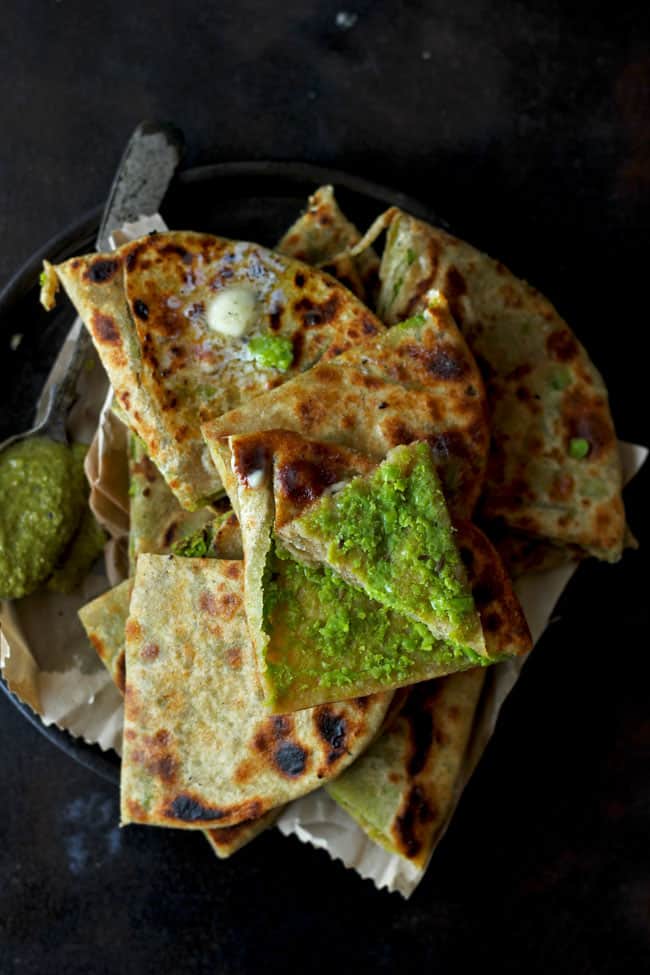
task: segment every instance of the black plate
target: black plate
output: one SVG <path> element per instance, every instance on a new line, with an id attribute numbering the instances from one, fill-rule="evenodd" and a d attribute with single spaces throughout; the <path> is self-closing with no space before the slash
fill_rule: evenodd
<path id="1" fill-rule="evenodd" d="M 304 206 L 308 195 L 319 185 L 333 183 L 343 210 L 363 229 L 380 211 L 393 204 L 446 227 L 440 216 L 403 194 L 339 171 L 298 163 L 253 162 L 218 164 L 194 168 L 181 172 L 168 193 L 161 213 L 171 228 L 205 231 L 273 246 Z M 38 301 L 38 279 L 43 258 L 55 263 L 93 249 L 102 208 L 98 206 L 36 252 L 10 281 L 0 295 L 0 388 L 11 390 L 11 399 L 0 415 L 0 441 L 30 426 L 36 400 L 74 316 L 69 303 L 60 302 L 55 312 L 45 313 Z M 24 716 L 61 750 L 102 777 L 117 783 L 119 778 L 119 759 L 115 754 L 90 745 L 53 726 L 47 728 L 36 714 L 12 694 L 1 679 L 0 687 Z M 10 340 L 13 335 L 23 336 L 16 350 L 10 352 Z"/>

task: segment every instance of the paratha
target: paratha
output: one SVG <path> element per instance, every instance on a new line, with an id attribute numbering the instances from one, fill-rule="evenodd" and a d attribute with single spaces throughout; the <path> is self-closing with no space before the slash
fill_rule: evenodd
<path id="1" fill-rule="evenodd" d="M 482 656 L 469 647 L 463 649 L 433 637 L 429 628 L 381 605 L 361 590 L 351 586 L 328 567 L 297 562 L 272 535 L 277 525 L 282 526 L 304 508 L 305 501 L 313 501 L 352 473 L 368 473 L 377 465 L 355 452 L 331 444 L 315 443 L 285 431 L 267 431 L 257 434 L 228 438 L 210 445 L 241 521 L 246 569 L 246 611 L 268 709 L 277 714 L 333 700 L 346 699 L 493 662 L 495 658 Z M 520 644 L 506 652 L 525 652 L 527 645 Z"/>
<path id="2" fill-rule="evenodd" d="M 133 581 L 130 577 L 85 605 L 78 611 L 78 615 L 91 644 L 106 667 L 119 690 L 124 694 L 125 684 L 125 628 L 131 595 Z"/>
<path id="3" fill-rule="evenodd" d="M 371 306 L 378 290 L 379 259 L 371 247 L 355 258 L 347 256 L 345 252 L 360 241 L 361 234 L 342 212 L 337 202 L 331 184 L 320 187 L 309 199 L 306 210 L 290 228 L 277 245 L 278 252 L 327 271 L 365 302 Z"/>
<path id="4" fill-rule="evenodd" d="M 110 673 L 119 690 L 124 694 L 125 686 L 125 629 L 128 616 L 130 597 L 133 583 L 132 579 L 128 579 L 82 608 L 78 614 L 90 641 Z M 230 827 L 204 830 L 204 835 L 219 858 L 227 858 L 272 825 L 280 810 L 273 810 L 257 818 Z"/>
<path id="5" fill-rule="evenodd" d="M 483 370 L 492 414 L 492 445 L 480 517 L 487 522 L 501 518 L 509 528 L 562 545 L 577 546 L 587 554 L 613 562 L 621 556 L 625 527 L 620 459 L 604 381 L 585 350 L 550 301 L 499 263 L 467 244 L 398 210 L 391 220 L 380 270 L 381 286 L 377 312 L 389 326 L 425 307 L 430 289 L 437 289 L 447 297 L 454 317 Z"/>
<path id="6" fill-rule="evenodd" d="M 238 559 L 242 557 L 241 536 L 236 518 L 230 510 L 216 517 L 206 508 L 194 513 L 183 510 L 155 466 L 149 459 L 139 438 L 131 434 L 129 440 L 130 506 L 130 555 L 133 573 L 139 553 L 145 552 L 166 552 L 173 543 L 176 550 L 182 544 L 195 550 L 201 545 L 206 557 Z M 79 617 L 90 641 L 110 673 L 119 690 L 125 692 L 125 630 L 133 581 L 130 577 L 79 610 Z M 274 810 L 256 819 L 224 829 L 205 830 L 204 834 L 218 857 L 225 858 L 240 849 L 275 822 L 279 810 Z"/>
<path id="7" fill-rule="evenodd" d="M 136 822 L 192 829 L 237 824 L 257 816 L 318 787 L 350 764 L 377 735 L 392 695 L 382 694 L 293 714 L 269 715 L 263 702 L 243 608 L 243 566 L 241 562 L 143 554 L 139 556 L 126 631 L 126 678 L 124 748 L 121 783 L 122 823 Z"/>
<path id="8" fill-rule="evenodd" d="M 487 672 L 481 669 L 472 670 L 417 684 L 408 691 L 408 698 L 394 722 L 349 769 L 327 787 L 327 791 L 359 824 L 370 837 L 390 852 L 399 854 L 421 869 L 425 867 L 432 849 L 448 820 L 457 792 L 465 754 Z M 489 652 L 494 656 L 514 651 L 527 652 L 532 644 L 526 621 L 496 551 L 475 526 L 465 522 L 459 529 L 459 546 L 468 570 L 471 585 L 483 625 Z"/>
<path id="9" fill-rule="evenodd" d="M 199 431 L 200 423 L 243 403 L 313 365 L 382 330 L 383 326 L 361 302 L 331 276 L 252 243 L 233 241 L 204 234 L 178 231 L 151 235 L 118 248 L 114 253 L 80 256 L 57 266 L 46 265 L 42 299 L 50 308 L 53 300 L 53 275 L 59 278 L 90 333 L 131 429 L 145 442 L 146 450 L 181 503 L 190 510 L 203 507 L 222 490 Z"/>
<path id="10" fill-rule="evenodd" d="M 130 572 L 134 572 L 138 555 L 144 552 L 157 553 L 168 551 L 173 544 L 201 529 L 214 519 L 215 511 L 204 507 L 193 512 L 183 509 L 153 462 L 148 456 L 144 444 L 136 435 L 131 433 L 129 437 L 129 505 L 130 509 L 129 554 Z"/>
<path id="11" fill-rule="evenodd" d="M 485 392 L 479 370 L 444 301 L 433 299 L 427 308 L 420 314 L 328 362 L 320 364 L 275 390 L 258 396 L 256 400 L 204 425 L 202 431 L 209 445 L 228 435 L 252 433 L 275 428 L 290 430 L 316 440 L 333 442 L 354 449 L 380 461 L 392 447 L 426 439 L 432 448 L 447 502 L 454 517 L 470 518 L 482 488 L 490 438 Z"/>
<path id="12" fill-rule="evenodd" d="M 425 441 L 394 447 L 380 464 L 368 474 L 335 481 L 318 498 L 302 500 L 304 460 L 294 467 L 286 464 L 278 482 L 283 494 L 299 495 L 302 504 L 293 517 L 279 524 L 277 495 L 275 533 L 292 555 L 313 564 L 324 564 L 383 605 L 427 626 L 435 636 L 458 648 L 483 654 L 485 643 L 441 486 L 435 472 L 431 449 Z"/>

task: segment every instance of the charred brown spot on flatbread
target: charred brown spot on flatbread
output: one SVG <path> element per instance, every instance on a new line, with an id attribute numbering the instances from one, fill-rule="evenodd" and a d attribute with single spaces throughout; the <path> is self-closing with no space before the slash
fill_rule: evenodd
<path id="1" fill-rule="evenodd" d="M 307 297 L 300 298 L 294 303 L 293 308 L 295 313 L 299 318 L 305 328 L 310 328 L 320 326 L 328 323 L 334 320 L 338 313 L 341 303 L 341 297 L 338 293 L 334 293 L 323 302 L 317 303 Z"/>
<path id="2" fill-rule="evenodd" d="M 235 592 L 224 592 L 219 598 L 217 604 L 217 612 L 220 617 L 226 620 L 232 619 L 240 610 L 242 603 L 241 599 Z"/>
<path id="3" fill-rule="evenodd" d="M 407 762 L 407 771 L 410 776 L 414 777 L 421 773 L 428 761 L 434 739 L 432 719 L 432 712 L 436 696 L 436 689 L 441 685 L 434 681 L 428 681 L 413 686 L 401 712 L 401 717 L 408 724 L 409 756 Z"/>
<path id="4" fill-rule="evenodd" d="M 236 449 L 233 453 L 233 465 L 236 475 L 243 484 L 248 484 L 248 479 L 251 475 L 260 471 L 267 471 L 270 459 L 267 447 L 255 440 L 249 442 L 245 441 L 237 443 Z"/>
<path id="5" fill-rule="evenodd" d="M 568 329 L 560 329 L 551 333 L 546 340 L 546 347 L 550 356 L 557 361 L 565 363 L 576 357 L 579 351 L 578 343 Z"/>
<path id="6" fill-rule="evenodd" d="M 199 597 L 199 606 L 200 610 L 214 616 L 218 616 L 219 614 L 217 599 L 214 593 L 210 591 L 203 591 Z"/>
<path id="7" fill-rule="evenodd" d="M 141 636 L 141 627 L 137 619 L 132 617 L 127 620 L 126 627 L 126 635 L 127 639 L 131 639 L 136 642 Z"/>
<path id="8" fill-rule="evenodd" d="M 125 807 L 132 821 L 137 822 L 146 822 L 147 816 L 145 809 L 138 801 L 131 798 L 125 798 Z"/>
<path id="9" fill-rule="evenodd" d="M 198 798 L 187 791 L 178 795 L 166 808 L 165 813 L 168 819 L 194 823 L 218 821 L 225 818 L 234 816 L 242 820 L 256 818 L 264 813 L 264 804 L 259 800 L 249 800 L 245 802 L 221 807 L 206 805 Z"/>
<path id="10" fill-rule="evenodd" d="M 85 279 L 95 284 L 103 284 L 109 282 L 115 275 L 120 265 L 118 260 L 99 258 L 90 263 L 84 274 Z"/>
<path id="11" fill-rule="evenodd" d="M 282 495 L 293 503 L 301 505 L 309 503 L 319 498 L 328 487 L 337 482 L 339 478 L 337 471 L 331 467 L 308 460 L 294 460 L 277 466 L 276 471 L 278 482 Z"/>
<path id="12" fill-rule="evenodd" d="M 589 460 L 595 460 L 612 449 L 615 441 L 615 434 L 609 418 L 607 405 L 604 398 L 590 395 L 583 391 L 566 390 L 562 402 L 562 419 L 565 431 L 566 448 L 568 452 L 571 440 L 575 438 L 584 439 L 589 443 Z"/>
<path id="13" fill-rule="evenodd" d="M 240 647 L 231 647 L 226 650 L 226 659 L 230 667 L 234 669 L 239 669 L 242 664 L 242 651 Z"/>
<path id="14" fill-rule="evenodd" d="M 323 705 L 315 709 L 314 716 L 314 726 L 319 737 L 325 742 L 329 750 L 325 760 L 329 766 L 335 763 L 347 750 L 348 722 L 343 714 L 334 710 L 333 706 Z"/>
<path id="15" fill-rule="evenodd" d="M 158 645 L 154 643 L 146 643 L 140 652 L 141 658 L 146 661 L 154 661 L 159 655 L 160 650 Z"/>
<path id="16" fill-rule="evenodd" d="M 299 363 L 301 359 L 304 346 L 304 336 L 302 332 L 298 331 L 291 337 L 293 352 L 293 363 Z"/>
<path id="17" fill-rule="evenodd" d="M 388 444 L 391 447 L 410 444 L 417 437 L 414 433 L 406 424 L 402 419 L 392 416 L 383 422 L 382 428 Z"/>
<path id="18" fill-rule="evenodd" d="M 310 753 L 298 740 L 295 735 L 295 725 L 293 717 L 289 715 L 272 716 L 259 727 L 254 737 L 253 742 L 255 748 L 267 762 L 283 775 L 291 779 L 296 779 L 301 777 L 307 769 Z"/>
<path id="19" fill-rule="evenodd" d="M 361 326 L 364 336 L 372 336 L 378 334 L 378 329 L 376 324 L 370 317 L 363 315 L 361 321 Z"/>
<path id="20" fill-rule="evenodd" d="M 141 299 L 136 299 L 133 304 L 134 311 L 136 316 L 142 320 L 147 320 L 149 316 L 149 309 L 147 304 Z"/>
<path id="21" fill-rule="evenodd" d="M 462 323 L 463 319 L 463 313 L 460 298 L 467 293 L 467 285 L 460 271 L 452 265 L 447 271 L 445 278 L 444 293 L 448 301 L 450 310 L 457 323 Z"/>
<path id="22" fill-rule="evenodd" d="M 172 737 L 166 729 L 159 729 L 154 735 L 142 735 L 139 740 L 138 747 L 131 752 L 131 761 L 142 766 L 150 776 L 170 786 L 176 781 L 179 765 L 178 759 L 173 750 Z"/>
<path id="23" fill-rule="evenodd" d="M 433 805 L 419 786 L 415 785 L 411 789 L 399 814 L 396 818 L 394 830 L 397 842 L 407 857 L 415 858 L 421 850 L 424 843 L 423 828 L 435 819 L 436 811 Z"/>
<path id="24" fill-rule="evenodd" d="M 98 342 L 107 344 L 116 345 L 120 345 L 120 335 L 115 321 L 111 316 L 95 311 L 92 315 L 92 327 L 93 333 Z"/>
<path id="25" fill-rule="evenodd" d="M 453 345 L 440 345 L 434 350 L 426 350 L 421 356 L 421 360 L 426 369 L 438 380 L 453 381 L 461 380 L 471 371 L 471 367 L 466 357 Z M 416 355 L 420 354 L 419 349 Z"/>

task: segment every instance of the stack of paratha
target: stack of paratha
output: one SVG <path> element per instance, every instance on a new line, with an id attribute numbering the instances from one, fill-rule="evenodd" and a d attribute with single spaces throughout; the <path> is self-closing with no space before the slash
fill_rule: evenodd
<path id="1" fill-rule="evenodd" d="M 489 666 L 530 650 L 530 634 L 508 575 L 590 555 L 614 561 L 622 552 L 624 529 L 620 468 L 606 391 L 587 354 L 546 299 L 474 248 L 395 209 L 382 216 L 364 238 L 341 212 L 330 187 L 322 187 L 274 250 L 186 231 L 155 234 L 105 255 L 76 258 L 46 272 L 44 295 L 49 303 L 60 280 L 95 340 L 131 435 L 130 578 L 80 611 L 88 636 L 125 695 L 121 821 L 203 830 L 220 857 L 229 855 L 265 828 L 286 803 L 323 785 L 375 842 L 422 868 L 449 815 Z M 370 245 L 383 228 L 389 229 L 381 261 Z"/>

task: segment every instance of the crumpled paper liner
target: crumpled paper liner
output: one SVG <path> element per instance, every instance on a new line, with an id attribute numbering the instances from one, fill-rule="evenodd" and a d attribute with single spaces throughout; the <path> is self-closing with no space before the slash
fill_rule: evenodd
<path id="1" fill-rule="evenodd" d="M 44 592 L 2 605 L 0 613 L 0 668 L 11 690 L 37 712 L 46 724 L 54 723 L 91 743 L 120 752 L 122 724 L 122 698 L 84 635 L 75 611 L 88 601 L 125 577 L 124 543 L 128 529 L 128 486 L 125 429 L 111 410 L 112 395 L 102 368 L 98 364 L 79 378 L 79 401 L 71 413 L 69 426 L 73 436 L 86 442 L 95 434 L 86 464 L 93 510 L 112 536 L 106 550 L 106 569 L 94 567 L 79 591 L 70 597 Z M 276 822 L 281 832 L 324 850 L 381 889 L 398 892 L 408 899 L 426 871 L 387 851 L 369 839 L 352 818 L 321 789 L 290 804 Z M 494 730 L 502 704 L 518 678 L 526 659 L 508 661 L 487 668 L 486 680 L 450 811 L 432 852 L 443 837 L 461 795 Z M 571 565 L 520 578 L 515 586 L 535 642 L 544 632 L 557 601 L 578 566 Z M 625 483 L 640 469 L 647 455 L 646 448 L 620 443 Z M 167 229 L 159 216 L 127 225 L 114 236 L 116 245 L 153 230 Z M 38 405 L 42 411 L 47 401 L 49 387 L 63 369 L 70 355 L 65 351 L 80 325 L 77 320 L 55 364 Z"/>

